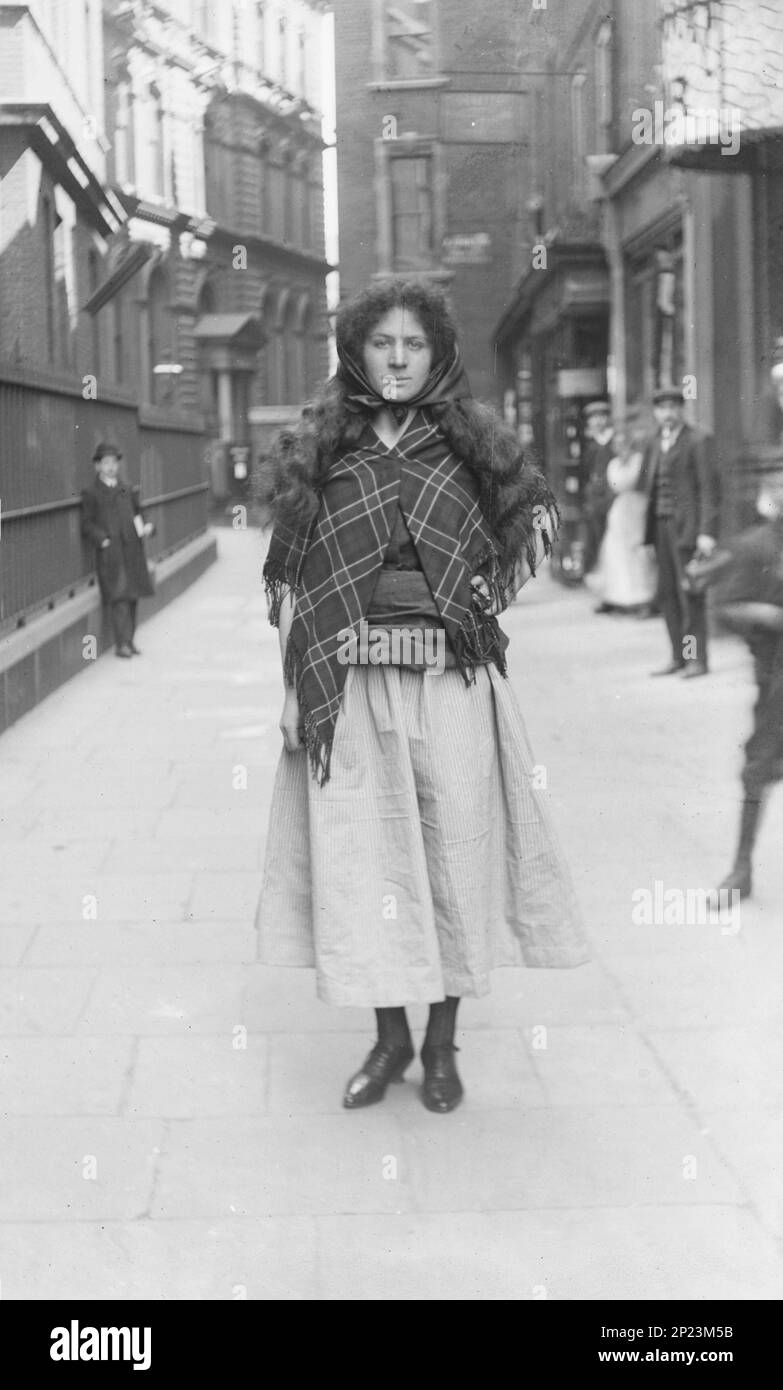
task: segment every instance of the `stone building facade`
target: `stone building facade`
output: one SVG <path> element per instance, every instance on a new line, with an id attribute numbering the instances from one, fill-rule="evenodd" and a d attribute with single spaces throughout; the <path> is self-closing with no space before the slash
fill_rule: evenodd
<path id="1" fill-rule="evenodd" d="M 314 0 L 31 0 L 0 5 L 0 694 L 0 728 L 83 665 L 81 638 L 101 624 L 92 556 L 79 534 L 79 491 L 92 475 L 91 455 L 98 439 L 109 438 L 123 451 L 128 480 L 138 487 L 157 532 L 147 551 L 158 578 L 156 604 L 167 600 L 215 557 L 208 525 L 210 504 L 222 510 L 246 490 L 249 469 L 282 419 L 288 418 L 328 369 L 320 116 L 322 73 L 320 35 L 326 6 Z"/>

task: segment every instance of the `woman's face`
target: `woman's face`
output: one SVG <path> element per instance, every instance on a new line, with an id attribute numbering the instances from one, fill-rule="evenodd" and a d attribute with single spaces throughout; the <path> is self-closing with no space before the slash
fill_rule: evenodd
<path id="1" fill-rule="evenodd" d="M 402 307 L 395 307 L 387 312 L 376 324 L 366 339 L 363 352 L 365 369 L 372 386 L 388 401 L 406 401 L 417 395 L 422 389 L 431 371 L 433 356 L 431 344 L 418 318 L 409 310 Z"/>

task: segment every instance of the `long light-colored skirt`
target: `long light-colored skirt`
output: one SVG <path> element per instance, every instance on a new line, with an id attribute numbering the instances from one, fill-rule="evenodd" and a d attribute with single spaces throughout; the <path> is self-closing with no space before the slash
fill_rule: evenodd
<path id="1" fill-rule="evenodd" d="M 377 1007 L 434 1002 L 447 996 L 480 996 L 490 991 L 489 971 L 500 966 L 571 967 L 589 959 L 571 879 L 552 829 L 518 704 L 509 682 L 492 666 L 479 667 L 475 685 L 467 686 L 457 669 L 434 675 L 390 666 L 351 666 L 333 741 L 330 780 L 320 788 L 312 777 L 304 752 L 281 753 L 272 799 L 262 891 L 256 917 L 262 961 L 278 965 L 316 967 L 318 996 L 328 1004 Z"/>

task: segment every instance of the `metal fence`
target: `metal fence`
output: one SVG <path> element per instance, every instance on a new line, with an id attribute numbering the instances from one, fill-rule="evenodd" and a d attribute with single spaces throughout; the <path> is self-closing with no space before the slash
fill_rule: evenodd
<path id="1" fill-rule="evenodd" d="M 130 400 L 85 400 L 73 384 L 33 379 L 28 371 L 0 363 L 0 634 L 19 626 L 37 611 L 51 608 L 93 581 L 93 552 L 81 539 L 79 493 L 93 478 L 92 452 L 99 438 L 117 442 L 124 456 L 123 467 L 129 483 L 139 485 L 146 518 L 156 524 L 156 535 L 145 543 L 150 559 L 170 552 L 207 529 L 208 485 L 201 425 L 158 423 Z"/>

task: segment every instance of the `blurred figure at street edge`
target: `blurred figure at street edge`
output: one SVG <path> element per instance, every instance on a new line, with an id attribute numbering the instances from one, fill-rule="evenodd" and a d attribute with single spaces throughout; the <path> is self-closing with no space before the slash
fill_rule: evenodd
<path id="1" fill-rule="evenodd" d="M 597 565 L 584 581 L 605 609 L 647 616 L 651 613 L 657 586 L 657 574 L 654 552 L 644 542 L 647 502 L 639 487 L 642 472 L 646 431 L 640 412 L 629 413 L 622 426 L 615 431 L 613 442 L 615 452 L 607 467 L 607 484 L 614 499 L 609 509 Z"/>
<path id="2" fill-rule="evenodd" d="M 602 399 L 590 403 L 583 409 L 586 439 L 583 458 L 584 502 L 587 533 L 584 561 L 585 576 L 596 566 L 606 524 L 608 511 L 613 499 L 607 479 L 607 471 L 609 463 L 616 452 L 614 440 L 614 428 L 608 403 Z M 607 611 L 608 605 L 600 604 L 599 611 Z"/>
<path id="3" fill-rule="evenodd" d="M 716 549 L 719 511 L 718 478 L 712 438 L 688 425 L 684 419 L 684 396 L 677 386 L 659 388 L 652 397 L 658 430 L 646 452 L 644 471 L 647 511 L 644 541 L 655 546 L 658 569 L 658 603 L 665 620 L 671 647 L 671 661 L 652 675 L 663 676 L 681 672 L 688 678 L 708 673 L 706 593 L 689 591 L 684 576 L 685 566 L 696 556 L 708 559 Z"/>
<path id="4" fill-rule="evenodd" d="M 720 589 L 720 614 L 724 622 L 745 639 L 753 656 L 758 693 L 753 716 L 753 729 L 745 747 L 745 758 L 742 773 L 743 798 L 738 841 L 733 867 L 720 888 L 737 890 L 746 897 L 752 893 L 752 855 L 763 810 L 772 783 L 783 779 L 783 460 L 765 475 L 757 507 L 766 520 L 737 538 L 730 546 L 732 565 Z"/>
<path id="5" fill-rule="evenodd" d="M 283 738 L 270 815 L 263 886 L 257 914 L 262 959 L 269 964 L 315 966 L 318 996 L 331 1005 L 375 1008 L 378 1039 L 343 1094 L 350 1110 L 382 1100 L 389 1082 L 400 1080 L 415 1055 L 405 1005 L 429 1003 L 420 1098 L 434 1112 L 452 1111 L 463 1096 L 453 1045 L 459 999 L 489 993 L 491 970 L 498 966 L 571 967 L 589 958 L 571 880 L 534 781 L 534 764 L 518 705 L 506 674 L 507 638 L 496 620 L 548 552 L 559 520 L 555 500 L 543 476 L 523 461 L 516 438 L 493 411 L 470 398 L 455 326 L 443 292 L 427 283 L 379 280 L 340 309 L 336 326 L 339 368 L 293 429 L 280 434 L 258 493 L 275 522 L 264 569 L 272 623 L 279 626 L 284 674 Z M 439 636 L 445 658 L 437 674 L 426 672 L 413 654 L 392 643 L 378 664 L 369 664 L 344 641 L 364 620 L 392 633 L 429 631 Z"/>
<path id="6" fill-rule="evenodd" d="M 144 521 L 137 491 L 119 477 L 122 455 L 116 445 L 101 442 L 94 452 L 95 481 L 81 493 L 82 534 L 95 548 L 97 577 L 103 600 L 109 607 L 116 655 L 122 659 L 141 654 L 134 642 L 138 600 L 154 592 L 143 547 L 143 538 L 154 533 L 154 526 Z"/>

